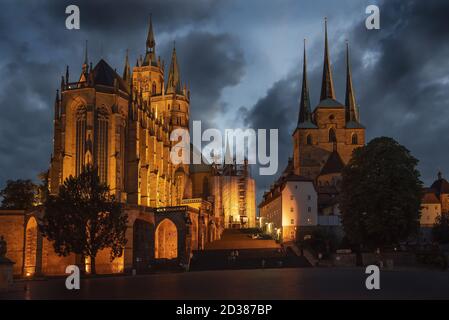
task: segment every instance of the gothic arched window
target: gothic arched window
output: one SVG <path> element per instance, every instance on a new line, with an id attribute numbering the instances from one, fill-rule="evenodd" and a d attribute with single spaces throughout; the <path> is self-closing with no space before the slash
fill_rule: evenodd
<path id="1" fill-rule="evenodd" d="M 156 95 L 156 84 L 154 81 L 152 84 L 152 95 Z"/>
<path id="2" fill-rule="evenodd" d="M 119 126 L 118 131 L 119 129 L 120 139 L 120 143 L 118 155 L 119 167 L 118 177 L 120 179 L 117 184 L 121 189 L 121 191 L 124 191 L 125 185 L 124 186 L 125 180 L 125 158 L 126 128 L 126 122 L 124 116 L 122 116 L 122 118 L 118 125 Z"/>
<path id="3" fill-rule="evenodd" d="M 98 173 L 100 178 L 100 181 L 105 183 L 107 182 L 108 164 L 108 114 L 105 109 L 101 109 L 96 112 L 95 131 L 95 163 L 98 169 Z"/>
<path id="4" fill-rule="evenodd" d="M 82 172 L 83 167 L 85 164 L 86 142 L 86 110 L 84 107 L 80 107 L 77 112 L 76 119 L 76 131 L 75 135 L 76 139 L 75 144 L 76 142 L 76 177 Z"/>
<path id="5" fill-rule="evenodd" d="M 335 131 L 332 127 L 329 131 L 329 142 L 333 142 L 333 143 L 337 142 Z"/>
<path id="6" fill-rule="evenodd" d="M 309 134 L 308 136 L 307 134 L 306 141 L 307 145 L 312 145 L 312 143 L 313 143 L 311 134 Z"/>
<path id="7" fill-rule="evenodd" d="M 355 132 L 352 136 L 352 143 L 353 145 L 357 145 L 358 143 L 358 137 L 356 133 Z"/>

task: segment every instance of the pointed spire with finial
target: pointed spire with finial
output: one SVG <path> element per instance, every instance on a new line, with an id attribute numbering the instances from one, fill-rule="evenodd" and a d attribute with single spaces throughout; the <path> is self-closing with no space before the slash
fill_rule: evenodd
<path id="1" fill-rule="evenodd" d="M 303 74 L 301 94 L 300 107 L 298 125 L 304 123 L 312 123 L 312 117 L 310 103 L 309 90 L 307 76 L 307 71 L 306 48 L 306 39 L 304 39 L 303 65 Z"/>
<path id="2" fill-rule="evenodd" d="M 89 64 L 88 59 L 88 39 L 87 41 L 86 39 L 85 44 L 84 61 L 82 67 L 83 72 L 85 75 L 88 71 Z"/>
<path id="3" fill-rule="evenodd" d="M 437 174 L 438 181 L 439 180 L 441 180 L 443 176 L 442 177 L 442 173 L 440 169 Z"/>
<path id="4" fill-rule="evenodd" d="M 155 49 L 156 45 L 153 28 L 152 21 L 152 14 L 150 14 L 149 19 L 149 26 L 146 44 L 146 52 L 145 57 L 143 61 L 143 65 L 141 62 L 141 66 L 146 66 L 157 65 L 156 55 L 156 51 Z"/>
<path id="5" fill-rule="evenodd" d="M 65 81 L 67 85 L 69 82 L 69 67 L 70 66 L 66 65 L 66 72 Z"/>
<path id="6" fill-rule="evenodd" d="M 155 47 L 155 41 L 153 28 L 152 23 L 152 15 L 150 12 L 149 19 L 149 28 L 147 37 L 146 46 L 147 52 L 150 51 L 154 51 Z"/>
<path id="7" fill-rule="evenodd" d="M 335 99 L 335 95 L 333 82 L 332 75 L 330 60 L 328 44 L 327 21 L 327 16 L 325 19 L 325 39 L 324 60 L 323 69 L 322 82 L 320 98 L 320 101 L 330 98 L 331 99 Z"/>
<path id="8" fill-rule="evenodd" d="M 352 78 L 350 65 L 349 54 L 349 45 L 347 40 L 346 42 L 346 69 L 347 74 L 346 81 L 346 92 L 345 99 L 346 117 L 346 121 L 351 121 L 358 122 L 359 120 L 357 107 L 352 83 Z"/>
<path id="9" fill-rule="evenodd" d="M 175 42 L 173 42 L 173 46 L 172 57 L 169 72 L 167 86 L 166 92 L 167 94 L 180 93 L 182 92 L 180 75 L 179 66 L 177 60 Z"/>
<path id="10" fill-rule="evenodd" d="M 233 153 L 229 144 L 229 139 L 231 139 L 232 135 L 230 138 L 229 134 L 226 138 L 226 142 L 224 159 L 224 164 L 227 165 L 231 165 L 235 162 L 234 161 Z"/>
<path id="11" fill-rule="evenodd" d="M 129 62 L 128 53 L 129 55 L 129 51 L 127 48 L 126 52 L 124 68 L 123 75 L 123 80 L 129 85 L 131 82 L 131 70 Z"/>

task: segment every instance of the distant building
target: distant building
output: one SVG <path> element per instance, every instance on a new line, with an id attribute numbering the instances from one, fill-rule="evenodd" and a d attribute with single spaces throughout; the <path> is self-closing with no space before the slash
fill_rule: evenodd
<path id="1" fill-rule="evenodd" d="M 431 241 L 432 237 L 431 230 L 436 221 L 437 217 L 442 214 L 449 214 L 449 182 L 445 179 L 443 177 L 441 172 L 438 172 L 437 176 L 437 180 L 434 181 L 430 188 L 425 188 L 423 192 L 423 196 L 421 204 L 421 216 L 420 220 L 421 232 L 421 237 L 426 240 Z"/>
<path id="2" fill-rule="evenodd" d="M 317 193 L 312 179 L 298 176 L 293 173 L 293 164 L 291 158 L 286 168 L 281 176 L 263 196 L 263 200 L 259 205 L 260 214 L 259 223 L 263 230 L 278 240 L 285 242 L 298 240 L 304 235 L 308 233 L 312 227 L 316 226 L 318 221 L 317 208 Z"/>
<path id="3" fill-rule="evenodd" d="M 441 215 L 441 203 L 440 201 L 432 189 L 428 188 L 424 190 L 424 194 L 422 199 L 421 208 L 421 212 L 420 225 L 423 227 L 431 227 L 435 224 L 437 216 Z"/>
<path id="4" fill-rule="evenodd" d="M 223 220 L 225 228 L 254 228 L 256 225 L 256 191 L 255 180 L 251 177 L 249 167 L 247 161 L 243 165 L 234 164 L 214 165 L 212 177 L 212 193 L 216 207 L 216 212 L 222 212 Z"/>

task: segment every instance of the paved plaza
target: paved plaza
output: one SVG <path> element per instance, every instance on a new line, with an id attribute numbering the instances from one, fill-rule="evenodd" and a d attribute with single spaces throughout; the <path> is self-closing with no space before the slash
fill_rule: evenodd
<path id="1" fill-rule="evenodd" d="M 279 268 L 271 269 L 230 270 L 159 274 L 128 276 L 100 277 L 86 279 L 82 279 L 80 290 L 69 291 L 65 287 L 65 279 L 61 278 L 44 280 L 20 281 L 15 282 L 13 290 L 8 293 L 0 294 L 0 299 L 179 299 L 183 300 L 196 299 L 449 299 L 449 271 L 405 269 L 386 271 L 381 271 L 380 284 L 382 289 L 369 291 L 365 287 L 366 276 L 363 268 Z"/>

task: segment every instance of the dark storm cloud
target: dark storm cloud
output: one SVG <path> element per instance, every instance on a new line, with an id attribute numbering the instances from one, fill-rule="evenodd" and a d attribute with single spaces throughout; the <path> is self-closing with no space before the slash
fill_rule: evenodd
<path id="1" fill-rule="evenodd" d="M 384 1 L 380 7 L 381 17 L 381 30 L 366 30 L 364 23 L 364 16 L 348 30 L 337 30 L 342 37 L 330 41 L 338 51 L 331 52 L 337 100 L 344 102 L 345 76 L 344 47 L 344 38 L 349 38 L 351 47 L 351 63 L 357 102 L 360 106 L 362 119 L 367 128 L 367 140 L 380 135 L 392 136 L 411 150 L 412 154 L 420 160 L 420 168 L 423 180 L 428 184 L 434 180 L 437 169 L 442 169 L 449 178 L 449 124 L 449 71 L 449 25 L 447 21 L 449 3 L 441 1 Z M 284 79 L 276 82 L 263 98 L 247 111 L 246 121 L 249 126 L 280 128 L 280 160 L 285 162 L 291 151 L 291 134 L 297 121 L 298 109 L 299 87 L 294 81 L 300 77 L 299 65 Z M 308 71 L 312 99 L 316 105 L 322 70 L 320 66 Z M 262 177 L 258 186 L 261 188 L 275 180 Z M 319 47 L 321 51 L 322 43 L 318 42 Z"/>
<path id="2" fill-rule="evenodd" d="M 276 82 L 269 90 L 266 95 L 258 101 L 253 108 L 249 110 L 242 108 L 238 111 L 244 116 L 244 122 L 246 126 L 258 129 L 267 129 L 267 134 L 269 129 L 278 129 L 279 141 L 278 147 L 279 155 L 279 159 L 278 174 L 282 171 L 286 165 L 288 159 L 292 154 L 292 140 L 291 135 L 296 124 L 298 105 L 298 89 L 299 83 L 297 75 L 293 73 L 286 78 Z M 274 176 L 258 176 L 258 170 L 252 170 L 253 175 L 256 176 L 258 191 L 259 195 L 271 185 L 274 181 Z M 256 165 L 254 169 L 258 169 Z"/>
<path id="3" fill-rule="evenodd" d="M 225 108 L 219 100 L 222 90 L 227 87 L 237 85 L 244 73 L 245 62 L 242 49 L 241 49 L 237 39 L 227 34 L 213 34 L 206 32 L 199 31 L 199 32 L 194 31 L 180 38 L 176 38 L 176 50 L 181 72 L 181 81 L 185 81 L 189 84 L 191 91 L 191 120 L 202 120 L 205 127 L 213 125 L 213 119 L 221 112 L 226 112 Z M 165 50 L 164 56 L 169 57 L 172 51 L 172 46 L 167 46 Z"/>
<path id="4" fill-rule="evenodd" d="M 149 14 L 151 13 L 155 22 L 157 22 L 157 29 L 164 32 L 176 30 L 181 26 L 186 26 L 201 23 L 211 18 L 211 13 L 219 7 L 220 2 L 213 0 L 197 0 L 193 1 L 177 0 L 154 0 L 150 1 L 140 0 L 114 1 L 106 0 L 79 0 L 75 1 L 71 0 L 65 0 L 63 1 L 50 1 L 45 4 L 44 9 L 57 21 L 64 22 L 65 16 L 60 13 L 65 12 L 65 8 L 69 5 L 73 4 L 79 6 L 82 19 L 82 28 L 90 29 L 90 32 L 107 32 L 116 35 L 123 35 L 142 27 L 142 21 L 148 21 Z"/>
<path id="5" fill-rule="evenodd" d="M 211 121 L 223 104 L 219 99 L 222 89 L 238 83 L 244 68 L 243 53 L 235 39 L 229 35 L 221 33 L 213 34 L 196 28 L 212 18 L 209 14 L 217 8 L 219 1 L 132 1 L 46 1 L 34 2 L 8 1 L 3 4 L 0 13 L 0 51 L 2 55 L 0 71 L 4 77 L 0 89 L 0 188 L 7 179 L 35 178 L 38 173 L 48 168 L 52 150 L 52 119 L 55 91 L 59 86 L 61 75 L 65 73 L 65 64 L 70 65 L 70 80 L 77 78 L 80 72 L 85 39 L 89 39 L 89 58 L 94 64 L 103 56 L 120 74 L 122 70 L 125 50 L 130 49 L 131 62 L 144 53 L 148 24 L 148 14 L 152 12 L 158 53 L 168 66 L 170 62 L 172 40 L 178 40 L 178 54 L 183 80 L 187 81 L 192 91 L 192 108 L 193 116 Z M 75 4 L 80 7 L 81 29 L 76 32 L 65 29 L 65 6 Z M 225 68 L 225 64 L 235 65 L 232 71 Z M 208 72 L 209 78 L 202 77 Z"/>
<path id="6" fill-rule="evenodd" d="M 353 33 L 354 41 L 360 52 L 353 54 L 357 64 L 355 76 L 361 81 L 359 86 L 362 90 L 359 99 L 370 136 L 389 135 L 394 137 L 411 150 L 420 161 L 420 167 L 423 178 L 426 183 L 433 181 L 439 168 L 449 177 L 449 136 L 448 132 L 449 108 L 449 98 L 447 94 L 449 90 L 449 27 L 446 16 L 449 11 L 449 3 L 444 1 L 416 1 L 412 2 L 396 1 L 386 1 L 381 8 L 381 31 L 371 33 L 355 26 Z M 371 67 L 363 68 L 363 56 L 371 51 L 375 52 L 377 62 Z"/>

